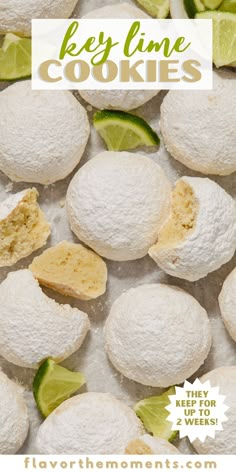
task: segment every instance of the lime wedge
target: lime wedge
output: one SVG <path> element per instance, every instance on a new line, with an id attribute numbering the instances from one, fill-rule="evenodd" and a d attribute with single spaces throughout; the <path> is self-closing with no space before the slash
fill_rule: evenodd
<path id="1" fill-rule="evenodd" d="M 94 125 L 96 129 L 104 140 L 109 150 L 114 151 L 121 151 L 133 149 L 143 145 L 150 146 L 158 145 L 160 141 L 158 136 L 146 122 L 146 121 L 139 117 L 122 111 L 105 110 L 96 112 L 93 119 Z"/>
<path id="2" fill-rule="evenodd" d="M 78 390 L 85 384 L 85 379 L 83 374 L 79 372 L 72 372 L 56 364 L 52 359 L 47 359 L 39 368 L 33 382 L 33 392 L 36 403 L 42 415 L 46 417 L 58 406 Z"/>
<path id="3" fill-rule="evenodd" d="M 9 32 L 5 37 L 1 48 L 0 49 L 0 80 L 3 81 L 13 80 L 25 78 L 30 77 L 31 73 L 31 39 L 27 38 L 22 38 L 15 35 Z"/>
<path id="4" fill-rule="evenodd" d="M 203 0 L 204 3 L 207 9 L 214 10 L 218 8 L 222 2 L 222 0 Z"/>
<path id="5" fill-rule="evenodd" d="M 225 11 L 229 12 L 236 13 L 236 0 L 223 0 L 223 1 L 220 6 L 219 10 L 221 11 Z"/>
<path id="6" fill-rule="evenodd" d="M 140 401 L 135 405 L 134 409 L 137 415 L 143 423 L 147 431 L 151 433 L 155 436 L 171 441 L 175 439 L 177 435 L 177 432 L 171 430 L 172 425 L 173 424 L 165 419 L 169 416 L 169 412 L 164 408 L 170 404 L 169 395 L 175 395 L 175 387 L 171 387 L 171 388 L 159 396 L 150 397 Z"/>
<path id="7" fill-rule="evenodd" d="M 198 13 L 196 16 L 197 19 L 213 19 L 213 60 L 217 68 L 226 65 L 230 65 L 236 61 L 236 15 L 232 13 L 217 11 L 206 11 L 208 12 Z"/>
<path id="8" fill-rule="evenodd" d="M 162 19 L 166 18 L 169 14 L 170 10 L 170 1 L 168 0 L 137 0 L 137 4 L 138 3 L 145 9 L 148 14 L 154 17 Z"/>
<path id="9" fill-rule="evenodd" d="M 205 7 L 202 0 L 184 0 L 184 5 L 189 18 L 194 18 L 196 14 L 196 13 L 205 11 Z"/>

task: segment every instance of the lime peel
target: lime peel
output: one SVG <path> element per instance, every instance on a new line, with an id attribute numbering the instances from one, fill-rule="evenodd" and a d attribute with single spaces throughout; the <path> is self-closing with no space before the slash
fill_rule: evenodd
<path id="1" fill-rule="evenodd" d="M 214 10 L 216 9 L 221 5 L 222 1 L 223 0 L 203 0 L 204 3 L 207 9 Z"/>
<path id="2" fill-rule="evenodd" d="M 95 129 L 97 130 L 106 143 L 108 150 L 113 151 L 123 151 L 133 149 L 143 145 L 150 146 L 155 146 L 160 144 L 160 140 L 156 132 L 147 124 L 145 120 L 135 115 L 120 111 L 108 110 L 103 110 L 95 113 L 93 120 Z"/>
<path id="3" fill-rule="evenodd" d="M 39 410 L 44 417 L 46 417 L 56 408 L 84 385 L 86 381 L 84 375 L 79 372 L 73 372 L 59 365 L 57 365 L 55 361 L 51 359 L 47 359 L 39 368 L 35 376 L 33 383 L 33 392 L 36 403 Z"/>
<path id="4" fill-rule="evenodd" d="M 161 395 L 147 398 L 140 401 L 134 406 L 134 410 L 137 415 L 143 423 L 147 431 L 155 436 L 165 439 L 169 441 L 173 441 L 176 438 L 178 431 L 171 431 L 172 423 L 166 420 L 170 413 L 165 409 L 170 404 L 169 395 L 175 395 L 175 387 L 172 387 Z"/>
<path id="5" fill-rule="evenodd" d="M 202 0 L 184 0 L 184 5 L 187 13 L 190 18 L 194 18 L 196 14 L 196 13 L 200 12 L 205 11 L 205 7 Z"/>

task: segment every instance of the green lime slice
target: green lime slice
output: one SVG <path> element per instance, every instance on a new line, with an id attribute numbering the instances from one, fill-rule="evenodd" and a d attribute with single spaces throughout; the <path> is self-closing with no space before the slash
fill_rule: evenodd
<path id="1" fill-rule="evenodd" d="M 22 38 L 15 35 L 9 32 L 5 37 L 1 48 L 0 49 L 0 80 L 8 81 L 30 77 L 31 73 L 31 39 L 27 38 Z"/>
<path id="2" fill-rule="evenodd" d="M 236 15 L 232 13 L 217 11 L 206 11 L 208 12 L 198 13 L 196 16 L 197 19 L 213 19 L 213 60 L 217 68 L 226 65 L 233 64 L 236 60 Z"/>
<path id="3" fill-rule="evenodd" d="M 56 364 L 52 359 L 47 359 L 39 368 L 33 382 L 33 392 L 36 403 L 42 415 L 46 417 L 58 406 L 78 390 L 85 384 L 85 379 L 83 374 L 79 372 L 72 372 Z"/>
<path id="4" fill-rule="evenodd" d="M 214 10 L 218 8 L 222 2 L 222 0 L 203 0 L 204 3 L 207 9 Z"/>
<path id="5" fill-rule="evenodd" d="M 177 431 L 171 431 L 172 423 L 166 420 L 170 413 L 164 408 L 170 404 L 169 395 L 175 395 L 175 387 L 172 387 L 159 396 L 150 397 L 140 401 L 135 405 L 134 409 L 137 415 L 143 423 L 147 431 L 151 433 L 155 436 L 171 441 L 175 439 L 177 435 Z"/>
<path id="6" fill-rule="evenodd" d="M 168 0 L 137 0 L 137 4 L 138 3 L 145 9 L 148 14 L 154 17 L 162 19 L 166 18 L 169 14 L 170 10 L 170 1 Z"/>
<path id="7" fill-rule="evenodd" d="M 229 12 L 236 13 L 236 0 L 223 0 L 223 1 L 220 6 L 219 10 Z"/>
<path id="8" fill-rule="evenodd" d="M 200 0 L 184 0 L 184 5 L 189 18 L 194 18 L 196 14 L 196 13 L 205 11 L 205 7 L 202 1 Z"/>
<path id="9" fill-rule="evenodd" d="M 93 119 L 94 126 L 106 143 L 108 150 L 115 151 L 123 151 L 133 149 L 143 145 L 150 146 L 157 146 L 160 142 L 159 137 L 147 123 L 141 118 L 135 115 L 120 111 L 106 110 L 96 112 Z"/>

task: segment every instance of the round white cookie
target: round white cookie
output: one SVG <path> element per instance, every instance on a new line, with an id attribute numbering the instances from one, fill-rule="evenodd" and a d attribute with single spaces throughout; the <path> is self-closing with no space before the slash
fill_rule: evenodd
<path id="1" fill-rule="evenodd" d="M 218 71 L 213 74 L 214 86 L 213 90 L 199 90 L 195 91 L 179 90 L 173 90 L 168 93 L 164 99 L 161 108 L 161 118 L 160 122 L 162 135 L 166 146 L 171 155 L 177 160 L 191 169 L 207 174 L 227 175 L 236 171 L 236 135 L 235 131 L 236 113 L 236 98 L 235 75 L 233 72 Z"/>
<path id="2" fill-rule="evenodd" d="M 176 454 L 180 454 L 179 450 L 176 447 L 166 440 L 158 437 L 154 437 L 148 434 L 144 434 L 144 435 L 136 439 L 131 441 L 127 446 L 125 450 L 126 454 L 134 455 L 136 454 L 141 455 L 152 454 L 163 455 Z"/>
<path id="3" fill-rule="evenodd" d="M 170 200 L 170 185 L 160 167 L 149 158 L 142 155 L 123 152 L 102 152 L 88 162 L 79 170 L 70 183 L 67 195 L 67 210 L 71 228 L 78 238 L 89 246 L 102 256 L 117 261 L 132 260 L 141 258 L 147 254 L 149 248 L 157 239 L 158 231 L 168 215 Z"/>
<path id="4" fill-rule="evenodd" d="M 155 387 L 166 387 L 184 382 L 188 378 L 197 371 L 204 362 L 209 352 L 212 339 L 210 325 L 206 312 L 202 306 L 190 295 L 177 287 L 159 284 L 149 284 L 130 289 L 118 298 L 113 305 L 105 326 L 105 348 L 112 363 L 123 375 L 142 384 Z"/>
<path id="5" fill-rule="evenodd" d="M 20 33 L 21 35 L 30 36 L 31 34 L 31 22 L 32 18 L 37 19 L 59 19 L 68 18 L 71 14 L 78 0 L 10 0 L 0 1 L 0 34 L 4 34 L 8 32 Z"/>
<path id="6" fill-rule="evenodd" d="M 170 275 L 191 281 L 195 281 L 218 269 L 233 257 L 236 246 L 236 205 L 232 197 L 221 187 L 213 181 L 206 178 L 183 177 L 177 181 L 176 186 L 172 194 L 172 211 L 169 219 L 159 233 L 157 243 L 149 249 L 149 254 L 164 271 Z"/>
<path id="7" fill-rule="evenodd" d="M 137 7 L 133 4 L 130 4 L 125 2 L 120 4 L 108 5 L 93 10 L 83 16 L 83 19 L 139 19 L 151 19 L 144 11 Z"/>
<path id="8" fill-rule="evenodd" d="M 26 404 L 23 397 L 23 388 L 18 385 L 7 377 L 1 370 L 0 372 L 0 419 L 1 417 L 0 426 L 0 454 L 15 454 L 22 446 L 27 436 L 29 427 L 28 412 Z"/>
<path id="9" fill-rule="evenodd" d="M 226 455 L 231 454 L 235 454 L 236 446 L 236 366 L 227 366 L 225 367 L 221 367 L 209 372 L 200 379 L 203 382 L 210 381 L 211 387 L 219 387 L 219 393 L 226 396 L 225 399 L 225 405 L 229 407 L 225 414 L 228 419 L 227 421 L 223 423 L 223 431 L 216 431 L 215 437 L 214 439 L 207 437 L 203 443 L 196 439 L 193 443 L 194 447 L 199 454 L 222 454 Z"/>
<path id="10" fill-rule="evenodd" d="M 159 93 L 159 90 L 80 90 L 79 92 L 82 98 L 94 107 L 101 109 L 109 109 L 124 110 L 126 111 L 134 109 L 142 105 Z M 151 18 L 134 5 L 126 3 L 115 5 L 110 5 L 91 11 L 82 18 L 89 19 L 146 19 Z"/>
<path id="11" fill-rule="evenodd" d="M 219 296 L 219 303 L 222 317 L 225 325 L 230 335 L 236 343 L 236 267 L 228 276 L 224 282 L 221 292 Z"/>
<path id="12" fill-rule="evenodd" d="M 16 82 L 0 93 L 0 170 L 6 174 L 12 181 L 34 182 L 44 184 L 49 184 L 64 178 L 69 175 L 79 162 L 83 154 L 89 135 L 90 129 L 86 111 L 69 91 L 49 91 L 31 90 L 31 81 Z"/>
<path id="13" fill-rule="evenodd" d="M 0 286 L 0 354 L 10 362 L 22 367 L 34 368 L 38 368 L 41 362 L 48 358 L 53 358 L 57 363 L 68 357 L 80 347 L 88 331 L 90 326 L 87 314 L 79 310 L 68 305 L 60 305 L 53 300 L 47 297 L 42 291 L 30 270 L 25 269 L 9 273 L 7 277 Z"/>
<path id="14" fill-rule="evenodd" d="M 38 452 L 44 454 L 122 454 L 128 442 L 144 433 L 143 426 L 132 409 L 108 393 L 84 393 L 76 396 L 66 401 L 53 411 L 40 427 L 38 433 L 36 443 Z"/>

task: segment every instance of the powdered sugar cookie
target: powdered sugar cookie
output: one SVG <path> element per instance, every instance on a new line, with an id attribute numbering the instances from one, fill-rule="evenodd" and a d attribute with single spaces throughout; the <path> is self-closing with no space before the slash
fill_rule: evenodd
<path id="1" fill-rule="evenodd" d="M 149 249 L 149 254 L 166 273 L 190 281 L 195 281 L 205 276 L 209 273 L 219 268 L 233 257 L 236 246 L 236 208 L 235 203 L 231 196 L 226 193 L 224 189 L 213 181 L 206 178 L 183 177 L 177 182 L 172 194 L 172 210 L 169 219 L 159 232 L 157 244 Z"/>
<path id="2" fill-rule="evenodd" d="M 0 170 L 6 174 L 12 181 L 34 182 L 44 184 L 49 184 L 64 178 L 69 175 L 79 162 L 83 154 L 89 135 L 90 129 L 86 111 L 69 91 L 58 90 L 31 90 L 31 81 L 16 82 L 0 93 Z"/>
<path id="3" fill-rule="evenodd" d="M 113 305 L 105 326 L 105 348 L 112 363 L 123 375 L 141 384 L 156 387 L 166 387 L 181 383 L 195 373 L 204 362 L 210 349 L 212 339 L 210 325 L 206 312 L 198 302 L 190 295 L 177 287 L 159 284 L 149 284 L 130 289 L 119 297 Z"/>
<path id="4" fill-rule="evenodd" d="M 109 109 L 124 110 L 126 111 L 134 109 L 142 105 L 159 93 L 159 90 L 81 90 L 79 92 L 82 98 L 94 107 L 101 109 Z M 127 19 L 146 19 L 151 18 L 134 5 L 124 3 L 120 4 L 114 5 L 109 5 L 92 11 L 83 17 L 85 19 Z"/>
<path id="5" fill-rule="evenodd" d="M 37 19 L 36 18 L 48 19 L 52 18 L 57 19 L 62 18 L 68 18 L 71 14 L 78 0 L 36 0 L 2 0 L 0 3 L 0 34 L 4 34 L 10 32 L 20 33 L 21 35 L 30 36 L 31 34 L 31 18 Z"/>
<path id="6" fill-rule="evenodd" d="M 173 157 L 191 169 L 207 174 L 227 175 L 236 171 L 236 135 L 235 131 L 236 113 L 236 98 L 235 75 L 233 72 L 218 71 L 213 73 L 214 86 L 212 90 L 199 90 L 195 91 L 179 90 L 173 90 L 168 93 L 164 99 L 161 108 L 161 121 L 160 119 L 161 130 L 165 144 L 168 150 Z"/>
<path id="7" fill-rule="evenodd" d="M 236 445 L 236 366 L 224 366 L 211 371 L 204 375 L 200 380 L 203 382 L 210 381 L 211 387 L 219 387 L 219 393 L 226 396 L 225 399 L 225 403 L 229 408 L 226 413 L 227 421 L 223 423 L 223 431 L 216 431 L 214 439 L 207 437 L 203 444 L 198 439 L 192 443 L 194 447 L 199 454 L 222 454 L 226 455 L 235 453 Z"/>
<path id="8" fill-rule="evenodd" d="M 79 170 L 70 183 L 67 195 L 67 210 L 71 228 L 78 238 L 93 249 L 99 254 L 109 259 L 120 261 L 137 259 L 146 255 L 151 244 L 155 242 L 160 228 L 168 215 L 170 200 L 170 185 L 161 168 L 149 158 L 142 155 L 123 152 L 102 152 L 88 162 Z"/>
<path id="9" fill-rule="evenodd" d="M 229 333 L 236 343 L 236 267 L 228 276 L 224 282 L 221 292 L 219 296 L 219 303 L 222 317 L 225 325 Z"/>
<path id="10" fill-rule="evenodd" d="M 31 271 L 25 269 L 9 273 L 7 277 L 0 285 L 0 354 L 10 362 L 22 367 L 34 368 L 38 368 L 41 362 L 49 357 L 59 362 L 68 357 L 80 347 L 88 331 L 90 326 L 87 314 L 79 310 L 68 305 L 60 305 L 43 293 Z"/>
<path id="11" fill-rule="evenodd" d="M 128 442 L 144 433 L 144 428 L 132 409 L 108 393 L 90 393 L 92 392 L 78 395 L 66 401 L 53 411 L 44 422 L 39 429 L 37 437 L 37 448 L 39 453 L 49 454 L 122 454 Z"/>
<path id="12" fill-rule="evenodd" d="M 0 425 L 0 454 L 15 454 L 20 449 L 24 442 L 28 433 L 29 424 L 27 407 L 23 397 L 23 388 L 18 385 L 7 377 L 1 370 L 0 372 L 0 416 L 1 420 Z"/>

